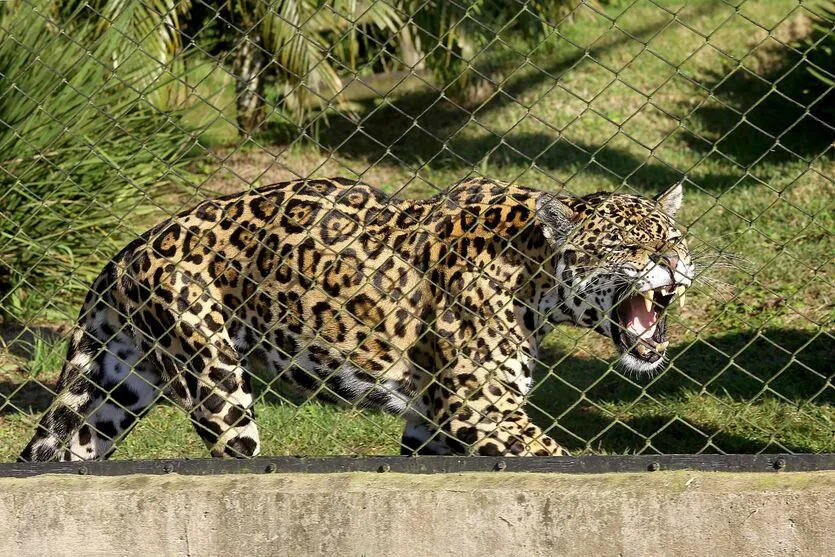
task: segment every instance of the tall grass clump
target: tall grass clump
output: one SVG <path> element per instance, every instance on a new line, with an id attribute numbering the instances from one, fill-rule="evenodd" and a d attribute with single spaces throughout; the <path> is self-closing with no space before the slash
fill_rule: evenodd
<path id="1" fill-rule="evenodd" d="M 125 53 L 123 28 L 131 14 L 122 12 L 105 28 L 89 17 L 51 17 L 60 12 L 52 2 L 10 2 L 0 7 L 0 315 L 7 320 L 64 317 L 107 259 L 130 239 L 137 220 L 154 208 L 147 194 L 153 189 L 184 180 L 185 166 L 195 151 L 191 135 L 180 127 L 177 113 L 163 111 L 148 100 L 169 85 L 149 56 L 138 51 L 129 56 L 113 57 L 114 52 Z"/>
<path id="2" fill-rule="evenodd" d="M 818 18 L 814 23 L 814 33 L 806 41 L 805 46 L 811 48 L 807 52 L 807 57 L 811 63 L 809 70 L 811 74 L 828 87 L 835 87 L 835 1 L 826 1 L 816 5 Z"/>

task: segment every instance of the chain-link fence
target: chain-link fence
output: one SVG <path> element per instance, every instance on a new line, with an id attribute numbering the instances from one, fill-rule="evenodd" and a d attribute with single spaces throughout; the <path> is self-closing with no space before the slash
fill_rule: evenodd
<path id="1" fill-rule="evenodd" d="M 0 359 L 0 460 L 56 459 L 198 457 L 207 455 L 510 454 L 835 453 L 834 205 L 833 4 L 792 0 L 439 2 L 408 0 L 324 3 L 299 0 L 94 2 L 20 0 L 0 4 L 0 297 L 3 349 Z"/>

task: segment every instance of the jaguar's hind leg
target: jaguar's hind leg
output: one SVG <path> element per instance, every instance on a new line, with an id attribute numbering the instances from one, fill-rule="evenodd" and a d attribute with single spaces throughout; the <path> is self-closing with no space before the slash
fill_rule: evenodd
<path id="1" fill-rule="evenodd" d="M 260 443 L 258 430 L 254 421 L 253 398 L 249 377 L 239 365 L 225 364 L 220 361 L 213 361 L 207 372 L 198 377 L 197 395 L 192 412 L 193 425 L 208 447 L 213 457 L 229 456 L 239 458 L 253 457 L 260 452 Z"/>
<path id="2" fill-rule="evenodd" d="M 253 398 L 248 378 L 240 364 L 239 354 L 229 335 L 226 322 L 230 319 L 229 311 L 218 300 L 224 299 L 224 291 L 195 278 L 191 273 L 177 271 L 173 266 L 152 290 L 160 302 L 144 304 L 131 316 L 144 341 L 150 348 L 154 360 L 182 404 L 190 413 L 194 427 L 207 445 L 213 456 L 251 457 L 259 453 L 259 434 L 253 419 Z"/>
<path id="3" fill-rule="evenodd" d="M 238 353 L 231 341 L 226 327 L 218 324 L 224 323 L 226 317 L 217 309 L 219 305 L 206 303 L 202 306 L 204 314 L 180 314 L 169 335 L 156 345 L 155 349 L 163 367 L 170 369 L 167 374 L 178 377 L 173 389 L 182 397 L 185 406 L 190 410 L 192 423 L 213 457 L 229 456 L 243 458 L 255 456 L 260 452 L 259 434 L 254 419 L 253 397 L 249 376 L 241 366 Z"/>
<path id="4" fill-rule="evenodd" d="M 71 342 L 65 366 L 58 384 L 59 395 L 40 421 L 37 432 L 20 456 L 20 461 L 77 460 L 89 460 L 109 457 L 114 447 L 114 442 L 124 437 L 134 424 L 161 395 L 162 380 L 155 367 L 145 358 L 126 331 L 119 331 L 106 341 L 101 341 L 102 331 L 79 329 Z"/>

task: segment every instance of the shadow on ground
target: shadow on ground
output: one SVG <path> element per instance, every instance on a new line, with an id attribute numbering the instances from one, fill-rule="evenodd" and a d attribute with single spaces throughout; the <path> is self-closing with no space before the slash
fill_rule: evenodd
<path id="1" fill-rule="evenodd" d="M 461 106 L 426 87 L 386 98 L 381 104 L 379 98 L 358 101 L 356 119 L 340 113 L 320 124 L 317 142 L 327 150 L 376 163 L 419 166 L 430 161 L 433 167 L 472 169 L 484 159 L 508 165 L 527 165 L 533 162 L 562 179 L 579 169 L 619 179 L 628 176 L 630 185 L 640 190 L 657 191 L 682 178 L 682 171 L 620 147 L 566 140 L 557 130 L 534 133 L 510 131 L 504 138 L 484 127 L 478 138 L 457 136 L 463 126 L 490 122 L 490 115 L 509 105 L 518 104 L 526 92 L 558 80 L 572 71 L 586 57 L 599 58 L 605 51 L 622 47 L 625 37 L 585 51 L 564 42 L 554 54 L 555 61 L 528 75 L 508 81 L 490 102 L 480 107 Z M 717 71 L 707 75 L 700 85 L 715 97 L 695 110 L 683 103 L 681 113 L 689 115 L 682 121 L 689 132 L 681 134 L 693 154 L 733 161 L 737 166 L 723 162 L 729 173 L 713 172 L 700 178 L 699 187 L 720 192 L 737 183 L 747 167 L 759 178 L 766 179 L 773 164 L 804 159 L 811 160 L 827 150 L 835 138 L 835 94 L 809 75 L 810 62 L 789 48 L 782 47 L 769 53 L 770 61 L 764 75 L 757 75 L 741 66 L 729 74 Z M 299 134 L 275 123 L 268 123 L 260 138 L 264 143 L 282 142 Z M 633 32 L 634 36 L 649 36 L 665 26 L 655 22 Z M 714 4 L 706 3 L 702 10 L 710 10 Z M 756 184 L 751 179 L 741 184 Z"/>
<path id="2" fill-rule="evenodd" d="M 714 93 L 716 100 L 705 104 L 693 112 L 684 125 L 704 131 L 710 137 L 720 137 L 715 144 L 717 150 L 740 166 L 753 168 L 754 174 L 763 165 L 804 159 L 810 162 L 827 151 L 835 139 L 835 94 L 832 88 L 814 78 L 810 70 L 814 68 L 827 68 L 831 72 L 835 72 L 832 58 L 821 49 L 813 50 L 805 57 L 791 49 L 782 47 L 768 51 L 767 70 L 759 75 L 742 66 L 727 74 L 712 72 L 702 84 Z M 703 151 L 707 146 L 703 140 L 689 135 L 689 147 Z M 818 42 L 821 32 L 813 31 L 806 40 Z"/>
<path id="3" fill-rule="evenodd" d="M 4 351 L 3 364 L 0 368 L 0 416 L 21 412 L 38 413 L 44 411 L 54 395 L 53 390 L 59 369 L 42 377 L 26 377 L 24 371 L 15 367 L 18 363 L 29 361 L 33 358 L 38 342 L 42 341 L 49 346 L 58 345 L 64 336 L 60 327 L 35 326 L 31 325 L 25 326 L 6 323 L 0 326 L 0 339 Z"/>
<path id="4" fill-rule="evenodd" d="M 835 339 L 832 334 L 773 328 L 758 333 L 740 333 L 704 338 L 685 347 L 671 347 L 669 354 L 672 365 L 656 378 L 634 376 L 627 381 L 610 372 L 607 363 L 593 359 L 567 358 L 551 372 L 558 377 L 545 381 L 532 398 L 533 404 L 542 410 L 536 418 L 539 424 L 551 423 L 553 416 L 560 416 L 558 429 L 552 433 L 569 447 L 582 448 L 582 444 L 570 442 L 571 433 L 584 440 L 596 439 L 591 449 L 617 453 L 641 451 L 649 438 L 654 449 L 667 453 L 690 453 L 714 449 L 704 449 L 708 441 L 725 452 L 744 453 L 780 450 L 778 446 L 762 440 L 732 434 L 705 423 L 697 423 L 664 408 L 668 405 L 681 409 L 683 400 L 696 396 L 722 400 L 728 403 L 750 402 L 754 405 L 770 402 L 781 402 L 793 407 L 835 405 L 835 388 L 832 383 L 835 372 Z M 792 452 L 816 452 L 810 445 L 785 443 L 781 445 Z M 599 410 L 599 405 L 613 407 L 624 415 L 615 417 Z M 647 416 L 646 406 L 653 404 L 652 400 L 661 401 Z M 641 405 L 641 409 L 631 408 L 633 403 Z"/>
<path id="5" fill-rule="evenodd" d="M 54 344 L 62 339 L 64 335 L 64 328 L 57 326 L 20 325 L 16 324 L 5 323 L 0 326 L 0 342 L 3 348 L 12 355 L 24 359 L 30 359 L 37 341 L 42 340 L 50 344 Z"/>

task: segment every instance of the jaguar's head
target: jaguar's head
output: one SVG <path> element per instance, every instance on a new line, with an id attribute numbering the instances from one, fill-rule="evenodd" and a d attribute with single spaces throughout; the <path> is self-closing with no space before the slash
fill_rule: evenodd
<path id="1" fill-rule="evenodd" d="M 570 322 L 578 326 L 592 328 L 612 339 L 621 353 L 621 361 L 628 369 L 646 372 L 654 371 L 662 365 L 668 344 L 666 310 L 673 302 L 684 303 L 686 289 L 693 283 L 694 267 L 689 250 L 674 217 L 682 203 L 682 186 L 676 185 L 654 199 L 625 194 L 597 193 L 580 198 L 571 198 L 542 194 L 537 203 L 537 216 L 549 245 L 554 251 L 550 269 L 556 279 L 554 288 L 541 298 L 539 310 L 553 323 Z"/>

